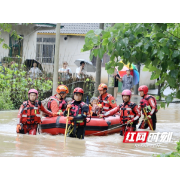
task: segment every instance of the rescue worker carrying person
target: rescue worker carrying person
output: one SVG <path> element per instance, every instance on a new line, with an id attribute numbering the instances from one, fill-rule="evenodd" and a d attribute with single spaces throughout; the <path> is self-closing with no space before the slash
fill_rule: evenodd
<path id="1" fill-rule="evenodd" d="M 98 117 L 104 117 L 111 116 L 117 113 L 118 112 L 120 112 L 120 123 L 122 126 L 120 131 L 120 135 L 122 136 L 128 131 L 136 131 L 136 126 L 138 123 L 139 119 L 141 116 L 140 110 L 138 109 L 138 105 L 130 101 L 131 97 L 131 91 L 129 90 L 124 90 L 122 93 L 122 95 L 123 103 L 113 109 L 109 111 L 104 114 L 103 114 Z"/>
<path id="2" fill-rule="evenodd" d="M 77 88 L 74 89 L 73 94 L 73 98 L 74 100 L 70 103 L 72 104 L 68 104 L 66 109 L 64 112 L 64 116 L 67 116 L 68 110 L 68 108 L 70 112 L 69 114 L 68 121 L 72 122 L 71 123 L 68 128 L 68 136 L 71 137 L 75 137 L 80 139 L 84 139 L 86 123 L 87 114 L 89 110 L 89 109 L 88 105 L 83 102 L 82 100 L 84 92 L 82 88 L 77 87 Z"/>
<path id="3" fill-rule="evenodd" d="M 40 124 L 41 123 L 40 110 L 47 114 L 51 116 L 57 116 L 57 113 L 55 113 L 55 114 L 45 109 L 41 103 L 42 102 L 37 100 L 38 96 L 38 91 L 35 89 L 30 89 L 28 93 L 28 100 L 24 102 L 23 103 L 20 108 L 18 114 L 18 121 L 16 129 L 16 132 L 19 133 L 25 134 L 27 133 L 32 135 L 36 135 L 38 124 Z"/>
<path id="4" fill-rule="evenodd" d="M 49 99 L 50 99 L 47 105 L 47 109 L 50 111 L 52 111 L 52 113 L 58 113 L 58 115 L 63 115 L 64 110 L 65 111 L 67 104 L 65 100 L 66 96 L 69 92 L 68 87 L 65 85 L 59 85 L 56 90 L 57 94 L 54 94 L 56 95 L 50 97 Z"/>
<path id="5" fill-rule="evenodd" d="M 145 129 L 149 127 L 151 131 L 156 129 L 156 123 L 157 121 L 156 114 L 158 110 L 157 109 L 157 103 L 155 97 L 147 94 L 148 92 L 148 87 L 145 85 L 143 85 L 139 87 L 138 90 L 140 92 L 140 96 L 143 97 L 140 102 L 139 109 L 143 111 L 142 112 L 144 116 L 144 118 L 141 123 L 139 127 L 139 129 Z"/>
<path id="6" fill-rule="evenodd" d="M 117 105 L 113 96 L 112 95 L 107 93 L 107 89 L 108 89 L 106 84 L 102 83 L 101 83 L 98 88 L 100 95 L 99 97 L 98 95 L 99 104 L 102 104 L 102 114 L 103 114 L 108 111 L 116 107 L 117 107 Z"/>

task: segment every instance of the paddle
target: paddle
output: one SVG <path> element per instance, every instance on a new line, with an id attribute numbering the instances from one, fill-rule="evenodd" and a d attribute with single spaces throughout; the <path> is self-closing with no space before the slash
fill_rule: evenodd
<path id="1" fill-rule="evenodd" d="M 70 109 L 68 109 L 68 112 L 66 122 L 65 134 L 64 138 L 64 142 L 66 142 L 66 136 L 67 132 L 68 120 Z"/>
<path id="2" fill-rule="evenodd" d="M 145 109 L 143 108 L 144 113 L 145 115 L 148 119 L 148 123 L 150 127 L 151 130 L 153 130 L 153 129 L 150 122 L 149 123 L 149 118 L 146 113 Z"/>

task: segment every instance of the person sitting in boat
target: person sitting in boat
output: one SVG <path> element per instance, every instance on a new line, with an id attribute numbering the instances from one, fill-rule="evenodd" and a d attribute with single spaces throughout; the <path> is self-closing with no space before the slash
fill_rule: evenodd
<path id="1" fill-rule="evenodd" d="M 63 115 L 64 110 L 65 111 L 67 104 L 65 100 L 64 100 L 66 96 L 69 92 L 68 87 L 65 85 L 59 85 L 56 90 L 56 91 L 58 93 L 53 96 L 51 96 L 49 101 L 47 105 L 48 110 L 52 111 L 54 113 L 59 113 L 59 115 Z"/>
<path id="2" fill-rule="evenodd" d="M 72 100 L 73 101 L 71 97 L 67 97 L 65 100 L 67 104 L 71 104 Z"/>
<path id="3" fill-rule="evenodd" d="M 122 136 L 124 135 L 126 131 L 136 131 L 136 126 L 138 123 L 139 119 L 141 116 L 140 109 L 139 111 L 138 105 L 130 101 L 131 97 L 131 91 L 129 90 L 124 90 L 122 93 L 122 95 L 123 103 L 113 109 L 109 111 L 104 114 L 101 114 L 100 117 L 104 117 L 111 116 L 118 112 L 120 112 L 120 124 L 124 126 L 121 127 L 120 134 Z"/>
<path id="4" fill-rule="evenodd" d="M 96 97 L 92 97 L 90 101 L 89 110 L 89 114 L 92 116 L 97 116 L 101 113 L 102 109 L 102 105 L 100 104 L 98 104 L 98 98 Z"/>
<path id="5" fill-rule="evenodd" d="M 78 87 L 74 89 L 73 94 L 73 99 L 74 99 L 71 104 L 68 104 L 66 109 L 64 112 L 64 116 L 67 116 L 69 110 L 69 117 L 67 117 L 68 119 L 71 123 L 69 127 L 68 128 L 68 136 L 71 137 L 75 137 L 80 139 L 84 139 L 85 130 L 86 124 L 87 112 L 88 114 L 89 109 L 88 105 L 83 102 L 82 100 L 84 92 L 82 88 Z"/>
<path id="6" fill-rule="evenodd" d="M 143 85 L 139 87 L 138 90 L 140 93 L 141 98 L 142 96 L 142 100 L 140 102 L 139 109 L 142 110 L 142 114 L 144 115 L 144 118 L 141 123 L 139 127 L 139 129 L 145 129 L 149 127 L 151 131 L 156 129 L 156 123 L 157 121 L 156 114 L 158 110 L 157 109 L 157 103 L 155 97 L 147 94 L 148 92 L 148 87 L 145 85 Z"/>
<path id="7" fill-rule="evenodd" d="M 98 98 L 99 102 L 102 106 L 102 114 L 103 114 L 108 111 L 116 107 L 117 107 L 117 105 L 113 96 L 112 95 L 107 93 L 107 89 L 108 89 L 106 84 L 102 83 L 101 83 L 98 88 L 100 95 Z"/>
<path id="8" fill-rule="evenodd" d="M 23 103 L 20 108 L 18 114 L 18 120 L 16 130 L 17 133 L 27 134 L 26 133 L 33 135 L 36 135 L 38 124 L 40 124 L 41 123 L 40 110 L 47 114 L 51 116 L 57 116 L 57 113 L 53 113 L 44 108 L 41 102 L 37 100 L 38 96 L 38 91 L 34 89 L 30 89 L 28 93 L 28 100 L 24 102 Z"/>

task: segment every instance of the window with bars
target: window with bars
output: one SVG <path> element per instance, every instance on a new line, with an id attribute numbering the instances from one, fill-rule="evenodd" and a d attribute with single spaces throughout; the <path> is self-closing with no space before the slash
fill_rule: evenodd
<path id="1" fill-rule="evenodd" d="M 41 62 L 44 63 L 54 63 L 55 49 L 55 38 L 37 38 L 37 42 L 36 55 L 36 59 Z"/>

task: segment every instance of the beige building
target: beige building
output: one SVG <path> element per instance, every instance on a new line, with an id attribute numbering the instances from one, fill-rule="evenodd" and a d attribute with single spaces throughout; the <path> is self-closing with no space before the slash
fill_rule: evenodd
<path id="1" fill-rule="evenodd" d="M 57 24 L 47 23 L 30 23 L 26 25 L 27 24 L 19 23 L 12 23 L 11 26 L 12 26 L 12 30 L 15 30 L 16 31 L 18 35 L 19 35 L 24 38 L 22 39 L 15 39 L 13 35 L 12 37 L 11 34 L 7 32 L 2 32 L 0 35 L 0 37 L 4 39 L 4 44 L 5 42 L 8 46 L 9 44 L 10 49 L 5 49 L 2 47 L 3 43 L 3 41 L 0 45 L 0 61 L 3 61 L 3 58 L 7 57 L 11 57 L 15 58 L 18 56 L 22 57 L 22 61 L 26 60 L 27 59 L 35 59 L 36 57 L 36 51 L 37 31 L 40 30 L 50 30 L 55 29 L 56 25 Z"/>

